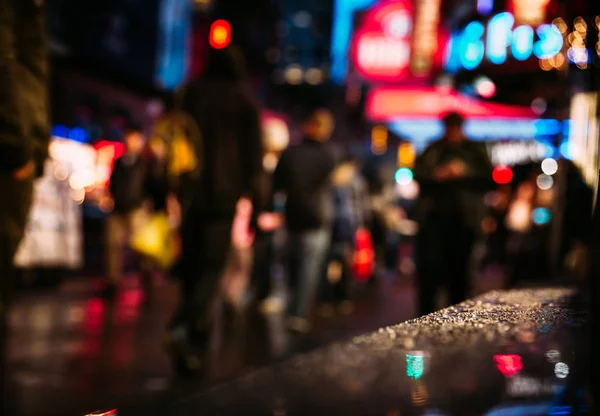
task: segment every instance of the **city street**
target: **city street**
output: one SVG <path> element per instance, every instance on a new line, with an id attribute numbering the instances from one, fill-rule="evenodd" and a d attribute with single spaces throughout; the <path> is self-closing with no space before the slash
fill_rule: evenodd
<path id="1" fill-rule="evenodd" d="M 280 314 L 264 318 L 255 316 L 220 319 L 223 324 L 215 337 L 214 354 L 209 376 L 205 380 L 182 383 L 173 382 L 168 357 L 164 354 L 161 344 L 164 329 L 176 303 L 176 286 L 171 282 L 156 282 L 152 301 L 146 305 L 133 275 L 123 282 L 124 289 L 114 304 L 107 304 L 95 296 L 100 282 L 89 278 L 70 278 L 63 283 L 58 292 L 23 293 L 12 311 L 8 376 L 17 390 L 22 415 L 79 415 L 99 409 L 116 407 L 131 414 L 140 414 L 142 410 L 157 414 L 168 414 L 168 404 L 207 387 L 300 352 L 413 318 L 415 308 L 412 283 L 382 278 L 380 284 L 358 288 L 356 295 L 356 309 L 353 315 L 316 319 L 314 331 L 306 337 L 291 335 L 285 330 Z M 486 278 L 484 290 L 497 283 Z"/>

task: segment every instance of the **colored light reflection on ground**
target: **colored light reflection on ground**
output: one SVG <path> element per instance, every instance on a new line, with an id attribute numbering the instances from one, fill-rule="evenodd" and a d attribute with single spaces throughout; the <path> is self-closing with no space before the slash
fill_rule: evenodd
<path id="1" fill-rule="evenodd" d="M 506 377 L 512 377 L 518 374 L 523 369 L 523 365 L 521 356 L 513 354 L 503 354 L 501 355 L 495 355 L 494 360 L 499 371 Z"/>
<path id="2" fill-rule="evenodd" d="M 407 376 L 414 379 L 418 379 L 422 377 L 424 373 L 424 357 L 421 355 L 414 355 L 406 354 L 407 370 Z"/>

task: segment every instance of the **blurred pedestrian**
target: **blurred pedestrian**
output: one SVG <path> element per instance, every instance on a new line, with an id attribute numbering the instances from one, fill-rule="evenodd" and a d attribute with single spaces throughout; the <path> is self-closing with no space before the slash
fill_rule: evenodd
<path id="1" fill-rule="evenodd" d="M 115 161 L 109 184 L 109 191 L 113 209 L 107 219 L 106 230 L 107 280 L 101 296 L 108 300 L 114 299 L 124 270 L 124 249 L 131 235 L 145 225 L 148 220 L 148 208 L 145 204 L 149 197 L 147 186 L 149 163 L 143 152 L 145 148 L 145 139 L 139 127 L 131 124 L 124 132 L 125 154 Z M 143 257 L 136 256 L 142 284 L 147 289 L 151 278 L 151 267 Z"/>
<path id="2" fill-rule="evenodd" d="M 265 210 L 267 192 L 264 188 L 262 160 L 263 153 L 261 127 L 258 107 L 245 90 L 244 82 L 245 78 L 243 60 L 237 50 L 230 47 L 220 50 L 211 50 L 206 71 L 203 78 L 191 83 L 185 90 L 182 109 L 193 119 L 202 136 L 202 141 L 196 144 L 196 152 L 199 157 L 199 173 L 181 185 L 180 196 L 186 203 L 183 211 L 181 228 L 182 256 L 178 269 L 181 282 L 181 295 L 180 306 L 170 325 L 168 340 L 176 370 L 180 375 L 204 371 L 213 321 L 212 311 L 213 301 L 220 293 L 222 276 L 232 249 L 232 226 L 240 199 L 247 197 L 252 203 L 252 226 L 255 222 L 256 213 Z"/>
<path id="3" fill-rule="evenodd" d="M 48 97 L 48 44 L 45 21 L 45 8 L 43 2 L 28 0 L 0 0 L 0 191 L 3 201 L 0 205 L 0 394 L 0 415 L 18 414 L 14 401 L 17 396 L 6 389 L 10 384 L 5 380 L 7 327 L 7 312 L 11 302 L 14 280 L 13 259 L 24 233 L 33 195 L 33 179 L 43 173 L 50 135 Z"/>
<path id="4" fill-rule="evenodd" d="M 286 195 L 285 212 L 285 221 L 288 239 L 287 254 L 289 258 L 288 267 L 291 301 L 288 306 L 289 319 L 288 324 L 290 329 L 304 333 L 310 329 L 309 316 L 321 281 L 325 272 L 327 253 L 329 248 L 334 211 L 331 182 L 331 175 L 336 165 L 334 154 L 327 144 L 332 134 L 335 124 L 333 115 L 325 109 L 318 109 L 310 114 L 304 125 L 304 138 L 302 142 L 285 150 L 274 173 L 273 190 L 275 194 L 281 193 Z"/>
<path id="5" fill-rule="evenodd" d="M 330 246 L 328 256 L 327 277 L 324 283 L 323 300 L 324 304 L 320 308 L 321 314 L 330 315 L 335 311 L 335 306 L 344 315 L 352 312 L 353 306 L 350 300 L 350 286 L 352 275 L 353 256 L 355 252 L 355 237 L 358 230 L 367 228 L 370 220 L 369 199 L 368 188 L 366 182 L 360 173 L 357 159 L 352 154 L 347 154 L 343 161 L 335 170 L 333 176 L 334 218 Z"/>
<path id="6" fill-rule="evenodd" d="M 443 284 L 448 288 L 450 304 L 456 304 L 465 300 L 468 294 L 470 279 L 470 261 L 473 248 L 481 228 L 481 223 L 486 213 L 483 197 L 486 191 L 493 189 L 492 174 L 492 167 L 485 147 L 466 138 L 463 129 L 464 119 L 459 113 L 450 113 L 444 119 L 445 132 L 443 137 L 430 145 L 416 161 L 414 175 L 421 188 L 417 209 L 419 232 L 417 239 L 417 264 L 419 279 L 418 286 L 420 314 L 424 315 L 434 311 L 438 285 Z"/>

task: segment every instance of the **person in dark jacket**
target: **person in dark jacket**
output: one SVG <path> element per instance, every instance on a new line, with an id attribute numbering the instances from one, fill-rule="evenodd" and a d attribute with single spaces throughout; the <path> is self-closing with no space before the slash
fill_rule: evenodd
<path id="1" fill-rule="evenodd" d="M 334 153 L 326 143 L 330 138 L 334 127 L 333 115 L 327 110 L 319 109 L 311 114 L 305 123 L 304 130 L 305 136 L 302 142 L 285 150 L 274 173 L 273 184 L 274 194 L 286 194 L 285 211 L 285 222 L 288 234 L 288 271 L 292 300 L 288 306 L 288 326 L 294 331 L 305 332 L 311 328 L 308 320 L 318 287 L 325 273 L 326 260 L 334 214 L 334 209 L 332 193 L 331 176 L 336 166 Z"/>
<path id="2" fill-rule="evenodd" d="M 220 287 L 219 283 L 231 250 L 232 225 L 238 202 L 243 196 L 252 199 L 254 214 L 265 210 L 267 192 L 264 187 L 262 160 L 263 153 L 261 127 L 258 107 L 246 92 L 243 84 L 244 74 L 242 59 L 235 49 L 230 47 L 220 50 L 211 50 L 205 76 L 187 87 L 183 99 L 183 111 L 194 120 L 202 136 L 201 143 L 196 143 L 200 174 L 186 182 L 180 196 L 186 202 L 182 216 L 181 236 L 182 242 L 182 257 L 177 269 L 181 280 L 181 305 L 172 321 L 167 341 L 173 356 L 176 371 L 183 373 L 202 371 L 212 323 L 211 307 Z"/>
<path id="3" fill-rule="evenodd" d="M 113 210 L 107 219 L 106 230 L 107 280 L 102 296 L 109 300 L 114 297 L 123 272 L 124 247 L 129 236 L 145 224 L 148 212 L 143 205 L 148 198 L 147 185 L 148 162 L 143 153 L 145 145 L 145 139 L 137 126 L 131 126 L 125 131 L 124 138 L 126 153 L 115 161 L 109 184 L 109 190 L 113 203 Z M 142 284 L 148 287 L 150 276 L 149 267 L 143 259 L 138 258 Z"/>
<path id="4" fill-rule="evenodd" d="M 48 45 L 45 21 L 45 10 L 43 2 L 31 0 L 0 0 L 0 191 L 3 201 L 0 206 L 0 367 L 5 368 L 6 316 L 12 297 L 14 278 L 13 259 L 24 234 L 33 194 L 33 178 L 42 174 L 47 156 L 50 133 L 48 101 Z M 12 407 L 15 395 L 8 391 L 10 383 L 3 379 L 5 372 L 0 369 L 0 414 L 18 414 L 18 410 Z"/>
<path id="5" fill-rule="evenodd" d="M 485 148 L 478 143 L 467 140 L 463 131 L 463 117 L 457 113 L 451 113 L 444 118 L 445 132 L 444 137 L 430 145 L 416 161 L 414 175 L 421 188 L 417 209 L 419 232 L 417 239 L 417 265 L 419 276 L 419 304 L 421 316 L 434 311 L 437 288 L 438 284 L 445 284 L 448 289 L 451 304 L 460 303 L 466 299 L 469 287 L 469 267 L 472 251 L 485 214 L 483 196 L 486 191 L 493 189 L 492 174 L 492 167 Z"/>
<path id="6" fill-rule="evenodd" d="M 352 274 L 352 260 L 355 248 L 355 241 L 356 233 L 359 229 L 368 227 L 370 220 L 368 186 L 360 173 L 358 160 L 348 152 L 342 162 L 336 169 L 333 176 L 333 194 L 335 206 L 335 213 L 328 256 L 327 279 L 324 283 L 322 303 L 320 309 L 321 313 L 326 316 L 333 314 L 335 306 L 343 314 L 350 314 L 353 310 L 353 306 L 350 300 L 350 286 Z"/>

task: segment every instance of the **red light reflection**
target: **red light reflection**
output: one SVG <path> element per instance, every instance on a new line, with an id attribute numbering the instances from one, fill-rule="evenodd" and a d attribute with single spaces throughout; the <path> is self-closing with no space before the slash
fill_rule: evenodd
<path id="1" fill-rule="evenodd" d="M 523 368 L 522 357 L 518 355 L 512 354 L 504 354 L 500 355 L 495 355 L 494 360 L 498 369 L 505 377 L 509 378 L 514 376 L 518 374 Z"/>

